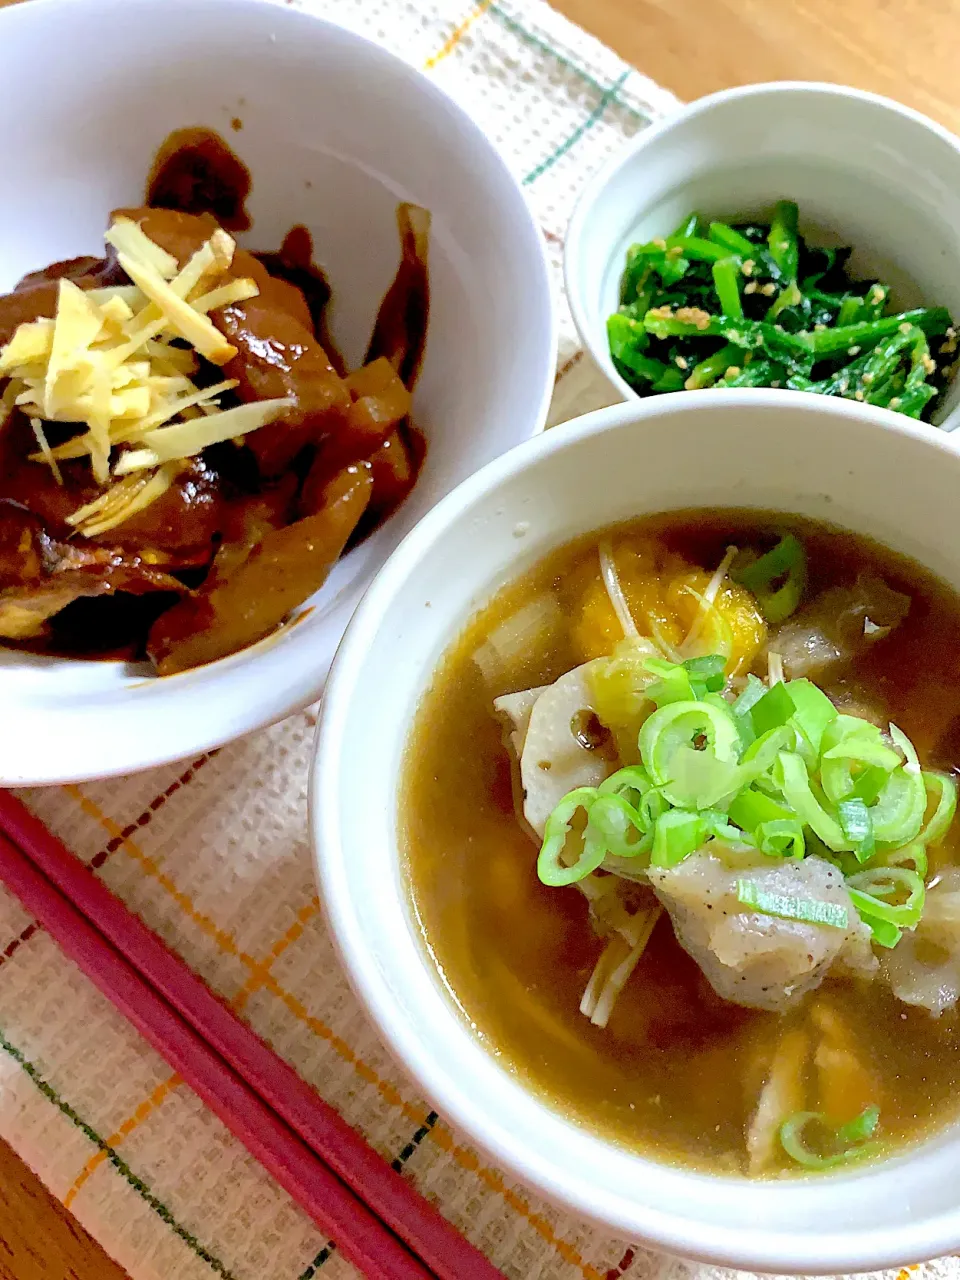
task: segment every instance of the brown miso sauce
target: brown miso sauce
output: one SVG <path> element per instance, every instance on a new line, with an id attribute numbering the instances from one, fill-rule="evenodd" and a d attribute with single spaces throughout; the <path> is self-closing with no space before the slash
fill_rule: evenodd
<path id="1" fill-rule="evenodd" d="M 773 1052 L 786 1029 L 804 1024 L 812 999 L 828 1001 L 881 1085 L 881 1135 L 886 1150 L 897 1150 L 957 1118 L 960 1107 L 960 1016 L 954 1011 L 935 1019 L 896 1000 L 881 979 L 870 983 L 832 977 L 785 1015 L 749 1010 L 722 1001 L 677 942 L 665 914 L 603 1030 L 579 1013 L 580 1000 L 604 943 L 593 933 L 584 897 L 574 888 L 547 888 L 536 877 L 537 849 L 515 817 L 511 763 L 492 711 L 493 696 L 551 682 L 583 660 L 568 630 L 548 649 L 534 650 L 513 686 L 489 689 L 471 657 L 494 629 L 544 589 L 556 592 L 569 626 L 575 622 L 586 585 L 599 579 L 597 535 L 559 550 L 497 595 L 445 654 L 419 707 L 406 752 L 398 807 L 404 871 L 423 942 L 476 1034 L 498 1061 L 557 1111 L 611 1141 L 667 1162 L 717 1173 L 743 1172 L 745 1133 Z M 960 596 L 923 568 L 862 537 L 798 518 L 744 511 L 691 511 L 646 519 L 618 527 L 615 533 L 653 536 L 695 564 L 713 570 L 731 542 L 744 547 L 788 526 L 805 541 L 810 569 L 809 599 L 831 585 L 852 583 L 859 572 L 873 572 L 911 597 L 910 613 L 899 627 L 829 679 L 812 678 L 833 696 L 854 693 L 895 721 L 914 741 L 922 762 L 955 771 L 960 767 Z M 960 834 L 956 825 L 936 853 L 937 863 L 960 862 Z"/>
<path id="2" fill-rule="evenodd" d="M 369 363 L 383 355 L 393 364 L 406 386 L 412 389 L 418 377 L 425 347 L 430 305 L 427 248 L 429 216 L 423 208 L 401 203 L 396 211 L 402 251 L 401 262 L 395 278 L 381 305 L 364 362 Z"/>
<path id="3" fill-rule="evenodd" d="M 315 262 L 312 236 L 304 225 L 296 225 L 288 231 L 282 242 L 280 250 L 275 252 L 257 252 L 255 256 L 272 276 L 286 281 L 300 290 L 304 297 L 312 322 L 315 336 L 324 348 L 336 372 L 343 378 L 349 370 L 330 334 L 326 317 L 327 306 L 331 296 L 331 289 L 325 273 Z"/>
<path id="4" fill-rule="evenodd" d="M 146 202 L 150 206 L 194 214 L 210 213 L 228 231 L 246 231 L 253 225 L 245 206 L 253 184 L 249 171 L 219 135 L 205 127 L 192 127 L 171 133 L 158 150 L 147 181 Z"/>

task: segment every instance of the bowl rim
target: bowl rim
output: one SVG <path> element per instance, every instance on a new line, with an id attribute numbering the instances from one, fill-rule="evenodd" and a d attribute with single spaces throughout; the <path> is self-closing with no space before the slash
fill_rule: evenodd
<path id="1" fill-rule="evenodd" d="M 449 1066 L 444 1066 L 411 1027 L 407 1012 L 392 994 L 388 980 L 367 949 L 345 869 L 348 860 L 339 833 L 341 775 L 339 741 L 350 718 L 352 698 L 369 643 L 427 551 L 505 480 L 536 466 L 544 458 L 592 436 L 637 425 L 648 415 L 690 413 L 714 398 L 708 389 L 682 396 L 636 400 L 597 410 L 527 441 L 483 467 L 439 502 L 398 545 L 364 595 L 336 655 L 321 705 L 308 784 L 308 822 L 312 858 L 330 934 L 352 989 L 395 1059 L 432 1100 L 432 1104 L 491 1159 L 565 1211 L 673 1254 L 713 1265 L 771 1273 L 826 1275 L 891 1268 L 950 1254 L 960 1245 L 960 1198 L 956 1209 L 910 1227 L 828 1235 L 799 1230 L 767 1232 L 758 1224 L 747 1240 L 736 1228 L 705 1226 L 677 1211 L 666 1212 L 634 1203 L 631 1218 L 605 1216 L 596 1204 L 578 1199 L 551 1158 L 539 1158 L 533 1174 L 530 1160 L 508 1130 L 472 1108 Z M 730 389 L 724 401 L 754 411 L 800 407 L 842 420 L 866 420 L 881 430 L 906 437 L 933 451 L 956 455 L 958 448 L 945 436 L 890 411 L 844 400 L 804 397 L 783 389 Z M 693 1181 L 720 1181 L 713 1176 L 645 1160 L 647 1164 Z M 420 964 L 434 976 L 424 949 L 419 948 Z M 831 1176 L 830 1187 L 858 1175 Z M 521 1085 L 535 1106 L 537 1094 Z M 892 1158 L 906 1164 L 913 1152 Z M 397 906 L 405 911 L 402 891 Z M 747 1195 L 752 1183 L 743 1179 Z"/>
<path id="2" fill-rule="evenodd" d="M 159 748 L 149 732 L 138 733 L 134 750 L 127 741 L 125 754 L 103 752 L 102 763 L 89 763 L 93 752 L 73 753 L 71 764 L 58 755 L 49 766 L 43 751 L 30 748 L 26 770 L 5 771 L 0 786 L 48 786 L 118 777 L 184 760 L 217 748 L 277 722 L 318 700 L 327 677 L 327 662 L 312 659 L 310 644 L 276 645 L 285 632 L 295 637 L 300 627 L 281 628 L 257 643 L 197 670 L 167 677 L 170 698 L 179 702 L 181 726 L 176 732 L 164 728 Z M 531 290 L 543 335 L 540 370 L 529 371 L 530 401 L 537 406 L 524 427 L 524 440 L 543 432 L 553 397 L 558 349 L 559 316 L 546 237 L 516 177 L 496 145 L 455 97 L 431 76 L 374 39 L 312 11 L 250 0 L 181 0 L 176 12 L 224 9 L 247 10 L 279 28 L 295 29 L 309 25 L 320 35 L 327 30 L 383 66 L 391 66 L 427 107 L 442 113 L 485 154 L 496 180 L 499 199 L 510 199 L 510 223 L 529 263 Z M 37 0 L 33 3 L 0 8 L 0 29 L 5 50 L 14 38 L 34 38 L 62 13 L 78 21 L 78 7 L 73 0 Z M 229 715 L 216 706 L 210 719 L 196 713 L 196 698 L 213 698 L 240 674 L 228 665 L 244 661 L 246 686 L 258 678 L 259 695 L 233 699 Z M 330 602 L 326 625 L 335 628 L 328 650 L 332 654 L 366 582 L 345 581 Z M 85 23 L 117 8 L 116 0 L 88 0 L 81 10 Z M 146 24 L 152 11 L 167 10 L 163 0 L 137 0 L 138 20 Z M 84 708 L 71 714 L 85 718 L 95 713 L 103 726 L 122 710 Z M 124 706 L 143 681 L 138 677 L 117 695 Z M 214 674 L 201 690 L 189 689 L 190 676 Z M 379 568 L 383 558 L 376 558 L 366 572 L 367 582 Z M 35 722 L 28 739 L 31 743 L 43 736 Z M 404 517 L 401 509 L 376 532 Z M 62 659 L 81 668 L 89 666 L 88 660 Z M 151 684 L 160 677 L 144 676 Z"/>
<path id="3" fill-rule="evenodd" d="M 960 178 L 960 136 L 924 113 L 887 96 L 845 85 L 821 81 L 781 80 L 732 87 L 697 98 L 669 113 L 655 124 L 641 131 L 609 158 L 590 178 L 576 200 L 564 240 L 563 261 L 564 290 L 579 339 L 599 368 L 628 400 L 645 400 L 614 368 L 605 337 L 590 324 L 581 290 L 577 284 L 584 240 L 591 216 L 609 185 L 619 173 L 634 161 L 635 156 L 671 132 L 735 100 L 776 97 L 789 93 L 801 93 L 832 99 L 857 101 L 898 116 L 934 134 L 951 146 L 957 155 Z M 960 425 L 960 406 L 950 413 L 945 421 L 954 420 L 951 430 Z M 758 388 L 744 388 L 752 393 Z"/>

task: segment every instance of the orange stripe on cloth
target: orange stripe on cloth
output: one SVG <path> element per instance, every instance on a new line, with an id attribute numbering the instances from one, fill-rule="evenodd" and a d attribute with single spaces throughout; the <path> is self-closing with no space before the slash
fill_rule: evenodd
<path id="1" fill-rule="evenodd" d="M 140 1103 L 131 1115 L 120 1124 L 116 1131 L 106 1139 L 106 1146 L 115 1149 L 125 1139 L 151 1114 L 157 1109 L 170 1092 L 176 1088 L 182 1081 L 180 1076 L 176 1072 L 154 1089 L 150 1095 Z M 79 1191 L 98 1167 L 107 1160 L 107 1150 L 100 1149 L 91 1156 L 63 1198 L 63 1206 L 69 1209 Z"/>
<path id="2" fill-rule="evenodd" d="M 189 896 L 180 890 L 153 859 L 143 851 L 115 821 L 106 814 L 74 784 L 67 784 L 63 789 L 78 802 L 83 812 L 98 822 L 120 843 L 118 847 L 122 848 L 140 865 L 142 870 L 162 887 L 190 920 L 215 941 L 221 950 L 251 967 L 256 967 L 257 963 L 252 957 L 243 952 L 230 934 L 220 929 L 212 919 L 197 910 Z"/>
<path id="3" fill-rule="evenodd" d="M 64 788 L 78 803 L 86 814 L 99 822 L 109 833 L 122 835 L 120 847 L 128 852 L 146 875 L 157 883 L 191 920 L 198 924 L 223 952 L 239 959 L 252 972 L 243 990 L 255 982 L 279 999 L 293 1016 L 321 1039 L 329 1043 L 336 1053 L 352 1066 L 361 1079 L 374 1087 L 385 1101 L 418 1125 L 422 1125 L 428 1113 L 424 1106 L 416 1106 L 405 1100 L 395 1086 L 383 1078 L 322 1020 L 311 1014 L 298 998 L 283 988 L 270 971 L 270 964 L 302 933 L 304 924 L 320 909 L 316 899 L 301 909 L 295 922 L 261 963 L 241 950 L 234 938 L 196 910 L 191 901 L 149 855 L 145 854 L 120 827 L 73 783 Z M 500 1173 L 481 1164 L 475 1153 L 457 1144 L 451 1131 L 440 1121 L 430 1129 L 429 1137 L 463 1169 L 470 1172 L 526 1221 L 540 1237 L 553 1247 L 562 1259 L 579 1270 L 585 1280 L 604 1280 L 604 1274 L 585 1261 L 574 1246 L 556 1234 L 548 1221 L 530 1208 L 526 1200 L 505 1184 Z"/>
<path id="4" fill-rule="evenodd" d="M 474 22 L 479 18 L 491 7 L 493 0 L 481 0 L 455 29 L 439 51 L 424 62 L 424 70 L 430 70 L 451 54 L 460 43 Z"/>
<path id="5" fill-rule="evenodd" d="M 306 923 L 319 911 L 319 900 L 315 899 L 297 912 L 297 918 L 284 935 L 274 943 L 264 961 L 251 971 L 245 983 L 229 1003 L 238 1013 L 252 994 L 262 986 L 271 966 L 302 933 Z M 106 1141 L 108 1146 L 114 1149 L 142 1123 L 182 1081 L 180 1077 L 175 1073 L 154 1090 L 117 1129 Z M 98 1150 L 88 1161 L 64 1197 L 63 1203 L 68 1209 L 81 1188 L 107 1157 L 105 1150 Z"/>
<path id="6" fill-rule="evenodd" d="M 263 961 L 257 963 L 250 973 L 243 987 L 231 1003 L 238 1012 L 244 1007 L 249 997 L 264 986 L 270 976 L 270 970 L 275 962 L 302 934 L 307 923 L 319 913 L 320 907 L 319 899 L 315 898 L 298 910 L 294 922 L 287 930 L 272 946 Z"/>

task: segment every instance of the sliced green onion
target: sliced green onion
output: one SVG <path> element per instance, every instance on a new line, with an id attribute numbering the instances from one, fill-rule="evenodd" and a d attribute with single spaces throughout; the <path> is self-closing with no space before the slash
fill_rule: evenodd
<path id="1" fill-rule="evenodd" d="M 904 766 L 896 769 L 889 776 L 876 802 L 871 808 L 875 838 L 878 843 L 900 846 L 914 840 L 921 830 L 926 804 L 926 790 L 922 776 L 919 772 L 910 774 Z"/>
<path id="2" fill-rule="evenodd" d="M 600 865 L 606 855 L 606 848 L 602 838 L 589 821 L 590 810 L 598 794 L 595 788 L 586 787 L 576 789 L 564 796 L 546 821 L 542 848 L 538 857 L 537 870 L 540 881 L 549 886 L 569 885 L 582 879 Z M 576 861 L 569 866 L 564 863 L 561 856 L 570 834 L 574 819 L 582 809 L 588 821 L 583 836 L 583 847 Z"/>
<path id="3" fill-rule="evenodd" d="M 754 739 L 743 753 L 741 760 L 741 769 L 745 784 L 759 778 L 770 770 L 775 763 L 780 751 L 791 748 L 795 740 L 795 734 L 790 724 L 785 724 L 767 731 Z"/>
<path id="4" fill-rule="evenodd" d="M 750 843 L 749 837 L 742 831 L 730 823 L 726 814 L 720 810 L 705 809 L 700 814 L 706 823 L 708 835 L 724 841 L 739 844 L 746 844 Z"/>
<path id="5" fill-rule="evenodd" d="M 802 824 L 795 818 L 789 819 L 775 819 L 759 823 L 753 831 L 753 836 L 758 847 L 764 854 L 802 860 L 805 853 L 805 843 Z"/>
<path id="6" fill-rule="evenodd" d="M 740 792 L 731 803 L 728 811 L 730 820 L 745 831 L 752 832 L 762 823 L 774 821 L 795 819 L 796 816 L 792 809 L 757 790 L 751 786 Z"/>
<path id="7" fill-rule="evenodd" d="M 925 889 L 923 881 L 915 871 L 901 866 L 893 866 L 866 870 L 847 878 L 848 891 L 854 904 L 861 913 L 901 928 L 913 928 L 920 922 L 925 902 Z M 907 890 L 907 899 L 901 903 L 892 903 L 885 900 L 900 890 Z"/>
<path id="8" fill-rule="evenodd" d="M 642 760 L 655 786 L 661 787 L 672 779 L 672 758 L 680 747 L 690 747 L 700 735 L 705 739 L 706 747 L 718 760 L 736 763 L 739 755 L 739 736 L 731 713 L 711 704 L 699 701 L 683 701 L 669 704 L 658 709 L 644 723 L 639 733 L 638 744 Z"/>
<path id="9" fill-rule="evenodd" d="M 690 675 L 684 664 L 675 664 L 659 658 L 647 658 L 644 664 L 647 670 L 660 678 L 646 689 L 645 697 L 653 702 L 658 708 L 677 702 L 686 702 L 697 699 L 691 680 Z"/>
<path id="10" fill-rule="evenodd" d="M 841 713 L 824 729 L 821 744 L 821 754 L 826 755 L 833 749 L 851 738 L 867 737 L 880 735 L 877 726 L 861 718 Z M 898 755 L 897 763 L 902 763 Z"/>
<path id="11" fill-rule="evenodd" d="M 927 797 L 937 796 L 936 810 L 918 835 L 918 840 L 925 844 L 936 844 L 945 836 L 955 816 L 957 805 L 957 785 L 955 779 L 941 772 L 925 771 L 922 774 Z"/>
<path id="12" fill-rule="evenodd" d="M 851 798 L 840 802 L 837 806 L 837 813 L 841 828 L 846 839 L 851 845 L 859 861 L 864 862 L 875 852 L 875 842 L 872 818 L 869 810 L 863 799 Z"/>
<path id="13" fill-rule="evenodd" d="M 873 941 L 886 949 L 892 949 L 896 947 L 902 936 L 902 930 L 898 927 L 885 920 L 881 920 L 858 908 L 858 912 L 863 922 L 870 928 Z"/>
<path id="14" fill-rule="evenodd" d="M 599 794 L 620 796 L 635 808 L 650 789 L 652 784 L 645 770 L 639 765 L 625 767 L 617 771 L 602 782 L 597 789 Z"/>
<path id="15" fill-rule="evenodd" d="M 895 725 L 891 722 L 889 726 L 890 737 L 901 750 L 905 757 L 904 769 L 909 773 L 920 775 L 922 771 L 917 753 L 910 739 Z"/>
<path id="16" fill-rule="evenodd" d="M 688 675 L 696 697 L 702 698 L 704 693 L 716 693 L 724 689 L 725 681 L 726 658 L 719 654 L 715 654 L 686 659 L 682 664 Z"/>
<path id="17" fill-rule="evenodd" d="M 868 806 L 872 806 L 876 801 L 888 777 L 888 771 L 881 767 L 875 766 L 867 766 L 857 777 L 850 796 L 862 799 Z"/>
<path id="18" fill-rule="evenodd" d="M 722 314 L 733 319 L 741 319 L 744 314 L 738 286 L 739 266 L 736 257 L 727 257 L 712 264 L 712 275 Z"/>
<path id="19" fill-rule="evenodd" d="M 658 818 L 654 831 L 650 866 L 672 869 L 703 844 L 707 833 L 707 823 L 700 814 L 688 812 L 681 809 L 670 809 Z"/>
<path id="20" fill-rule="evenodd" d="M 863 718 L 840 713 L 824 732 L 821 751 L 827 752 L 851 739 L 867 738 L 871 741 L 882 741 L 881 732 L 875 724 Z M 898 757 L 897 763 L 902 763 Z"/>
<path id="21" fill-rule="evenodd" d="M 848 926 L 848 912 L 846 907 L 840 904 L 771 893 L 760 888 L 754 880 L 737 879 L 737 896 L 740 903 L 763 914 L 804 923 L 821 924 L 846 930 Z"/>
<path id="22" fill-rule="evenodd" d="M 806 555 L 802 544 L 793 534 L 786 534 L 772 550 L 730 575 L 754 595 L 767 621 L 774 624 L 784 621 L 799 605 L 806 582 Z"/>
<path id="23" fill-rule="evenodd" d="M 712 809 L 736 791 L 741 784 L 738 766 L 734 761 L 720 759 L 712 750 L 699 750 L 686 746 L 680 746 L 672 754 L 669 765 L 670 779 L 661 784 L 660 791 L 672 805 L 685 809 Z"/>
<path id="24" fill-rule="evenodd" d="M 849 844 L 838 821 L 826 811 L 813 789 L 804 761 L 797 753 L 781 752 L 778 757 L 778 767 L 783 794 L 802 822 L 811 828 L 822 841 L 833 851 L 840 851 L 848 848 Z"/>
<path id="25" fill-rule="evenodd" d="M 807 679 L 801 678 L 787 682 L 786 688 L 794 707 L 793 721 L 804 733 L 812 745 L 814 751 L 819 752 L 823 735 L 828 725 L 837 718 L 838 713 L 833 703 L 819 688 Z"/>
<path id="26" fill-rule="evenodd" d="M 916 873 L 925 882 L 929 869 L 929 864 L 925 846 L 917 841 L 899 848 L 879 851 L 874 854 L 870 861 L 870 869 L 885 867 L 905 866 Z"/>
<path id="27" fill-rule="evenodd" d="M 824 792 L 833 803 L 856 796 L 868 804 L 873 804 L 886 784 L 889 776 L 901 763 L 898 753 L 883 743 L 880 729 L 861 718 L 840 715 L 824 729 L 821 745 L 820 772 Z M 852 765 L 863 771 L 876 768 L 882 771 L 881 775 L 872 774 L 869 782 L 865 783 L 863 792 L 857 791 L 860 775 L 854 776 Z"/>
<path id="28" fill-rule="evenodd" d="M 588 826 L 595 838 L 602 841 L 606 853 L 625 858 L 634 857 L 649 851 L 652 841 L 652 836 L 640 813 L 620 795 L 598 794 L 589 809 Z"/>
<path id="29" fill-rule="evenodd" d="M 751 708 L 751 717 L 755 734 L 760 735 L 784 725 L 789 721 L 795 709 L 786 685 L 778 680 Z"/>
<path id="30" fill-rule="evenodd" d="M 840 1127 L 837 1132 L 838 1139 L 843 1143 L 856 1143 L 861 1142 L 873 1136 L 878 1124 L 880 1112 L 879 1107 L 874 1105 L 864 1109 L 860 1116 Z"/>
<path id="31" fill-rule="evenodd" d="M 748 673 L 745 686 L 730 708 L 735 719 L 740 737 L 744 746 L 749 746 L 756 736 L 750 713 L 757 701 L 764 696 L 767 691 L 766 685 L 755 675 Z"/>
<path id="32" fill-rule="evenodd" d="M 732 713 L 737 716 L 745 716 L 751 711 L 753 706 L 766 694 L 767 688 L 763 681 L 751 673 L 746 676 L 746 684 L 743 690 L 731 706 Z"/>
<path id="33" fill-rule="evenodd" d="M 866 1141 L 875 1133 L 879 1119 L 879 1108 L 873 1106 L 865 1109 L 857 1119 L 835 1130 L 821 1112 L 799 1112 L 785 1120 L 780 1127 L 780 1142 L 786 1154 L 799 1165 L 812 1170 L 834 1167 L 873 1153 L 879 1144 Z M 808 1146 L 804 1139 L 804 1130 L 813 1122 L 827 1131 L 829 1144 L 840 1149 L 827 1153 L 819 1153 Z"/>
<path id="34" fill-rule="evenodd" d="M 638 808 L 645 830 L 653 830 L 657 821 L 669 808 L 668 803 L 659 790 L 652 788 L 643 796 Z"/>
<path id="35" fill-rule="evenodd" d="M 731 712 L 730 704 L 722 694 L 716 692 L 706 692 L 698 699 L 717 708 L 729 716 Z"/>

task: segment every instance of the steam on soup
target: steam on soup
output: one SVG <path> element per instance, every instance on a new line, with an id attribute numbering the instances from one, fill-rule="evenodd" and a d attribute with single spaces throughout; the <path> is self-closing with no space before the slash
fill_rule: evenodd
<path id="1" fill-rule="evenodd" d="M 925 570 L 858 536 L 795 518 L 725 510 L 675 513 L 626 525 L 561 550 L 497 596 L 445 657 L 419 711 L 407 756 L 401 810 L 412 896 L 425 939 L 462 1011 L 500 1061 L 574 1119 L 628 1146 L 701 1168 L 760 1176 L 841 1167 L 916 1139 L 955 1114 L 960 1077 L 960 859 L 954 774 L 960 759 L 960 598 Z"/>

